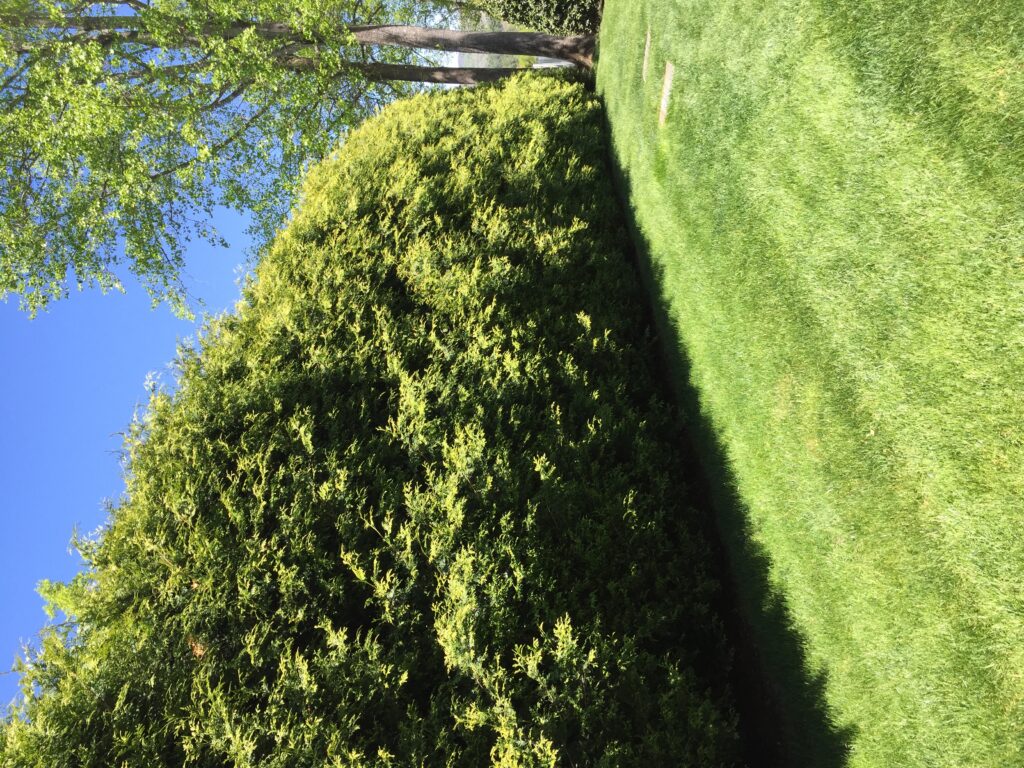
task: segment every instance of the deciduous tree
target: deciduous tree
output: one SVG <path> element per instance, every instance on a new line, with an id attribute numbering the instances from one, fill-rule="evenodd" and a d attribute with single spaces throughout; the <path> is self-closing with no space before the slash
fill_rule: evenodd
<path id="1" fill-rule="evenodd" d="M 484 52 L 551 56 L 589 67 L 594 39 L 518 32 L 482 33 L 427 26 L 453 20 L 451 7 L 425 5 L 414 0 L 238 1 L 122 0 L 98 3 L 58 0 L 0 0 L 0 296 L 15 293 L 31 314 L 67 292 L 69 285 L 120 286 L 115 267 L 123 259 L 154 297 L 186 310 L 179 274 L 186 242 L 195 237 L 218 240 L 209 220 L 218 204 L 250 211 L 264 239 L 280 225 L 304 166 L 326 154 L 344 132 L 384 103 L 428 83 L 471 84 L 503 77 L 515 70 L 440 66 L 430 52 Z"/>

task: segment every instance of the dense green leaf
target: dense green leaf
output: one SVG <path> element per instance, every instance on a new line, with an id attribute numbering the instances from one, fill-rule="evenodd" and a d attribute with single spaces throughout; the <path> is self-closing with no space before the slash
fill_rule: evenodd
<path id="1" fill-rule="evenodd" d="M 724 683 L 728 657 L 710 604 L 715 591 L 697 521 L 679 496 L 675 422 L 655 392 L 641 302 L 609 182 L 599 103 L 580 86 L 550 78 L 521 78 L 499 86 L 426 95 L 393 105 L 351 135 L 337 154 L 311 172 L 299 210 L 263 261 L 236 314 L 213 323 L 198 350 L 182 354 L 178 390 L 156 395 L 130 436 L 128 490 L 100 541 L 87 552 L 89 572 L 68 587 L 47 589 L 55 606 L 74 614 L 74 624 L 46 631 L 42 647 L 23 663 L 26 699 L 3 728 L 2 765 L 403 766 L 726 766 L 734 763 L 735 733 Z"/>
<path id="2" fill-rule="evenodd" d="M 596 33 L 599 27 L 602 3 L 596 0 L 483 0 L 480 4 L 487 12 L 493 16 L 524 27 L 544 31 L 555 34 L 581 34 Z"/>

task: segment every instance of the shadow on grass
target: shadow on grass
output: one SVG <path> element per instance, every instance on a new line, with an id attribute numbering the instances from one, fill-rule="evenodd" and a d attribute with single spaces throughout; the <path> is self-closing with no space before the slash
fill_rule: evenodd
<path id="1" fill-rule="evenodd" d="M 736 492 L 736 485 L 723 448 L 690 381 L 691 362 L 675 339 L 680 338 L 661 288 L 662 272 L 650 257 L 649 245 L 634 220 L 628 203 L 632 189 L 627 172 L 618 164 L 609 140 L 609 164 L 632 242 L 632 253 L 648 303 L 648 322 L 658 332 L 661 356 L 656 371 L 667 396 L 676 402 L 684 418 L 685 432 L 679 441 L 689 475 L 682 479 L 690 492 L 690 500 L 704 520 L 722 588 L 719 610 L 735 653 L 731 681 L 739 715 L 743 754 L 749 768 L 844 768 L 855 731 L 837 726 L 831 720 L 825 699 L 826 676 L 809 670 L 802 636 L 793 624 L 784 598 L 769 582 L 770 557 L 752 537 L 748 512 Z"/>

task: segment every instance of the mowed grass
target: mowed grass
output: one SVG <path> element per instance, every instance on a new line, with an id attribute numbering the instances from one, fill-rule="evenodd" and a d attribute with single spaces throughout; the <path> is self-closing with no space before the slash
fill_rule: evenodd
<path id="1" fill-rule="evenodd" d="M 848 765 L 857 767 L 1024 766 L 1024 85 L 1024 3 L 1014 0 L 984 2 L 821 0 L 606 0 L 597 77 L 636 223 L 647 248 L 656 292 L 707 418 L 726 458 L 754 540 L 771 561 L 770 578 L 805 642 L 809 675 L 824 675 L 828 714 L 849 739 Z M 667 61 L 675 69 L 664 125 L 658 123 Z M 642 70 L 648 30 L 651 38 L 646 81 Z"/>

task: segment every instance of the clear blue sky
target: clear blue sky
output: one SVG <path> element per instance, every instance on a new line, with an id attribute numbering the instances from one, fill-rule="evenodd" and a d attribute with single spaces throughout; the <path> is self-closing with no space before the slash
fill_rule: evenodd
<path id="1" fill-rule="evenodd" d="M 0 304 L 0 465 L 3 490 L 0 539 L 0 670 L 8 671 L 23 642 L 32 640 L 47 620 L 35 587 L 41 579 L 66 580 L 76 572 L 81 561 L 68 551 L 73 529 L 89 533 L 104 523 L 103 499 L 118 499 L 124 487 L 119 461 L 120 435 L 130 423 L 136 406 L 146 403 L 145 382 L 148 372 L 158 372 L 167 385 L 173 381 L 167 366 L 174 358 L 178 340 L 195 336 L 199 324 L 177 318 L 164 306 L 151 310 L 149 298 L 138 284 L 127 284 L 127 295 L 89 291 L 74 294 L 32 320 L 18 310 L 16 298 Z M 212 314 L 233 307 L 239 296 L 239 265 L 244 264 L 249 243 L 241 217 L 227 212 L 217 214 L 217 227 L 232 245 L 230 251 L 195 242 L 188 255 L 185 279 L 190 295 L 203 300 Z M 16 674 L 0 674 L 0 713 L 17 694 Z"/>

